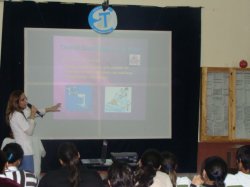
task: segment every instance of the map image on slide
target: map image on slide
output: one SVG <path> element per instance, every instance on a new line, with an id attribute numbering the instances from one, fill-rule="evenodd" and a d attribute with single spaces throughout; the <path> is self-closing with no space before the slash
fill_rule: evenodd
<path id="1" fill-rule="evenodd" d="M 93 107 L 92 88 L 89 86 L 75 85 L 65 86 L 65 93 L 66 105 L 66 109 L 69 111 L 75 112 L 86 111 L 91 111 Z"/>
<path id="2" fill-rule="evenodd" d="M 106 87 L 105 90 L 105 112 L 109 112 L 124 113 L 130 113 L 131 111 L 131 106 L 132 100 L 131 102 L 132 96 L 132 88 L 130 87 Z"/>

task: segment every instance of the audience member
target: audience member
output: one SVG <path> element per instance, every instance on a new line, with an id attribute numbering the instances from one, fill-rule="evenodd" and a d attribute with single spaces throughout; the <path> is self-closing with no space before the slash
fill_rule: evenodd
<path id="1" fill-rule="evenodd" d="M 34 160 L 34 173 L 38 178 L 41 174 L 41 158 L 46 156 L 46 152 L 41 141 L 39 137 L 35 136 L 32 136 L 32 147 L 34 151 L 34 156 L 33 154 Z M 14 143 L 16 142 L 14 138 L 13 139 L 13 134 L 10 129 L 10 132 L 9 136 L 4 139 L 1 146 L 1 150 L 3 150 L 3 149 L 6 145 L 10 143 Z M 6 127 L 8 127 L 11 128 L 8 126 Z"/>
<path id="2" fill-rule="evenodd" d="M 227 166 L 226 162 L 221 158 L 217 156 L 211 156 L 204 160 L 201 172 L 201 175 L 195 175 L 192 181 L 191 187 L 195 187 L 201 185 L 205 187 L 225 187 L 224 181 L 226 177 L 228 169 Z"/>
<path id="3" fill-rule="evenodd" d="M 38 183 L 38 180 L 34 174 L 30 172 L 22 170 L 19 170 L 18 168 L 22 160 L 24 154 L 22 149 L 20 145 L 16 143 L 8 143 L 3 149 L 7 157 L 8 162 L 8 166 L 5 171 L 5 173 L 6 177 L 11 179 L 15 181 L 23 187 L 36 187 Z"/>
<path id="4" fill-rule="evenodd" d="M 151 149 L 149 150 L 148 150 L 143 153 L 139 162 L 139 167 L 136 172 L 135 175 L 135 186 L 138 187 L 171 187 L 173 186 L 169 177 L 166 173 L 159 171 L 159 170 L 161 166 L 162 158 L 160 153 L 156 150 Z"/>
<path id="5" fill-rule="evenodd" d="M 115 162 L 109 167 L 108 172 L 108 183 L 110 187 L 132 187 L 134 186 L 133 181 L 133 172 L 130 167 L 126 163 L 116 162 Z"/>
<path id="6" fill-rule="evenodd" d="M 0 152 L 0 186 L 3 187 L 20 187 L 20 185 L 14 181 L 10 179 L 5 176 L 5 170 L 7 166 L 7 158 L 5 154 L 1 149 Z"/>
<path id="7" fill-rule="evenodd" d="M 159 169 L 163 172 L 167 173 L 169 176 L 173 185 L 173 187 L 175 187 L 179 185 L 185 185 L 190 186 L 191 182 L 191 180 L 187 177 L 178 177 L 176 172 L 178 165 L 176 156 L 172 153 L 167 151 L 165 151 L 161 153 L 162 157 L 162 162 L 161 169 Z"/>
<path id="8" fill-rule="evenodd" d="M 236 155 L 236 159 L 238 168 L 238 172 L 234 175 L 230 174 L 228 174 L 225 180 L 226 186 L 237 185 L 237 186 L 248 187 L 250 186 L 250 145 L 244 145 L 237 150 Z"/>
<path id="9" fill-rule="evenodd" d="M 102 180 L 100 176 L 96 171 L 92 171 L 85 168 L 81 165 L 80 160 L 80 155 L 76 147 L 73 143 L 67 142 L 62 144 L 61 144 L 58 149 L 58 155 L 59 161 L 62 166 L 60 169 L 53 171 L 48 172 L 45 176 L 41 178 L 41 180 L 39 184 L 39 187 L 92 187 L 103 187 L 104 185 Z"/>

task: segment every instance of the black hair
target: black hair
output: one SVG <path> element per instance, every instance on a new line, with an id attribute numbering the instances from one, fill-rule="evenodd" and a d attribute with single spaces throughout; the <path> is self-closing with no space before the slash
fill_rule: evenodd
<path id="1" fill-rule="evenodd" d="M 225 187 L 224 181 L 226 177 L 228 170 L 228 168 L 226 162 L 221 158 L 217 156 L 213 156 L 206 158 L 203 164 L 203 168 L 206 172 L 206 174 L 209 179 L 210 180 L 215 182 L 213 183 L 217 186 L 215 187 Z"/>
<path id="2" fill-rule="evenodd" d="M 80 178 L 79 159 L 79 153 L 76 147 L 73 143 L 69 142 L 65 142 L 60 145 L 58 149 L 58 155 L 59 159 L 63 162 L 63 166 L 69 169 L 70 173 L 69 180 L 71 187 L 78 187 L 80 182 Z"/>
<path id="3" fill-rule="evenodd" d="M 5 153 L 1 150 L 0 151 L 0 174 L 4 174 L 5 168 L 5 166 L 7 162 L 7 158 Z"/>
<path id="4" fill-rule="evenodd" d="M 141 165 L 136 172 L 135 177 L 135 182 L 137 187 L 145 187 L 149 186 L 153 184 L 153 179 L 155 176 L 157 171 L 161 165 L 162 159 L 160 152 L 154 149 L 148 149 L 150 150 L 146 150 L 142 155 L 140 161 Z"/>
<path id="5" fill-rule="evenodd" d="M 10 163 L 13 163 L 17 161 L 18 160 L 22 160 L 24 153 L 22 147 L 17 143 L 10 143 L 6 145 L 5 146 L 3 149 L 3 150 L 5 153 L 7 157 L 7 161 Z"/>
<path id="6" fill-rule="evenodd" d="M 116 161 L 109 167 L 108 172 L 108 178 L 111 187 L 132 187 L 134 186 L 133 181 L 133 174 L 132 170 L 128 164 L 124 162 L 120 162 Z"/>
<path id="7" fill-rule="evenodd" d="M 176 175 L 177 164 L 178 166 L 177 161 L 177 160 L 176 156 L 172 153 L 167 151 L 165 151 L 161 153 L 162 157 L 161 171 L 167 173 L 169 176 L 172 183 L 173 187 L 176 187 L 177 173 Z"/>
<path id="8" fill-rule="evenodd" d="M 243 168 L 246 170 L 250 170 L 250 145 L 245 145 L 241 147 L 237 150 L 236 155 L 236 159 L 237 161 L 242 163 Z"/>

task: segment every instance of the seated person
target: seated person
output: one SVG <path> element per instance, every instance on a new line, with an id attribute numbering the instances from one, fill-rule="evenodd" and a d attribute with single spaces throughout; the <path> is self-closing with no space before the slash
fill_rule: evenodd
<path id="1" fill-rule="evenodd" d="M 135 174 L 135 186 L 138 187 L 171 187 L 173 186 L 169 177 L 166 173 L 159 171 L 160 167 L 161 167 L 162 159 L 161 155 L 157 150 L 149 149 L 143 153 L 140 160 L 139 161 L 139 166 Z"/>
<path id="2" fill-rule="evenodd" d="M 7 167 L 7 158 L 5 154 L 1 149 L 0 152 L 0 186 L 3 187 L 20 187 L 20 185 L 14 181 L 10 179 L 5 176 L 5 170 Z"/>
<path id="3" fill-rule="evenodd" d="M 177 162 L 177 158 L 176 157 L 173 153 L 166 151 L 165 151 L 161 153 L 162 157 L 161 171 L 167 173 L 169 176 L 173 185 L 173 187 L 175 187 L 179 185 L 184 185 L 189 187 L 191 183 L 191 180 L 187 177 L 178 177 L 176 171 L 178 166 Z"/>
<path id="4" fill-rule="evenodd" d="M 53 171 L 51 171 L 44 175 L 41 179 L 39 183 L 39 187 L 104 187 L 103 181 L 102 180 L 99 174 L 95 171 L 93 171 L 83 168 L 80 161 L 80 155 L 76 147 L 73 143 L 67 142 L 62 144 L 61 144 L 58 149 L 58 155 L 59 161 L 62 167 L 60 169 Z"/>
<path id="5" fill-rule="evenodd" d="M 228 170 L 226 162 L 221 158 L 217 156 L 213 156 L 209 157 L 204 161 L 202 166 L 201 175 L 195 175 L 192 181 L 191 187 L 197 187 L 201 185 L 204 187 L 225 187 L 224 181 L 227 175 L 227 172 Z"/>
<path id="6" fill-rule="evenodd" d="M 230 174 L 228 174 L 225 180 L 226 186 L 236 186 L 249 187 L 250 185 L 250 145 L 244 145 L 237 150 L 236 155 L 236 159 L 238 168 L 238 172 L 234 175 Z"/>
<path id="7" fill-rule="evenodd" d="M 133 181 L 133 172 L 129 166 L 125 163 L 117 162 L 115 162 L 109 167 L 108 172 L 108 185 L 111 187 L 130 187 L 134 186 Z"/>
<path id="8" fill-rule="evenodd" d="M 32 138 L 32 145 L 34 152 L 33 158 L 34 160 L 34 171 L 35 175 L 39 177 L 41 172 L 41 157 L 45 157 L 46 153 L 42 143 L 39 137 L 33 135 Z M 13 136 L 13 134 L 9 125 L 6 126 L 6 127 L 8 131 L 9 136 L 5 138 L 4 139 L 1 146 L 1 150 L 3 150 L 3 149 L 6 145 L 10 143 L 14 143 L 16 142 Z"/>
<path id="9" fill-rule="evenodd" d="M 19 144 L 15 143 L 8 143 L 3 149 L 3 153 L 4 151 L 6 155 L 8 160 L 8 166 L 5 171 L 5 174 L 7 178 L 14 180 L 23 187 L 36 187 L 38 183 L 38 179 L 36 177 L 33 173 L 22 170 L 19 170 L 18 168 L 22 160 L 24 153 L 22 148 Z"/>

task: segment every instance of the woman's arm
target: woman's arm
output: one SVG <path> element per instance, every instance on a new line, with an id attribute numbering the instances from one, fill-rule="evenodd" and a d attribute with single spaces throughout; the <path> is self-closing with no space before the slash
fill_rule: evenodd
<path id="1" fill-rule="evenodd" d="M 48 112 L 56 112 L 60 111 L 61 103 L 57 103 L 57 104 L 50 107 L 45 108 L 45 112 L 47 113 Z"/>

